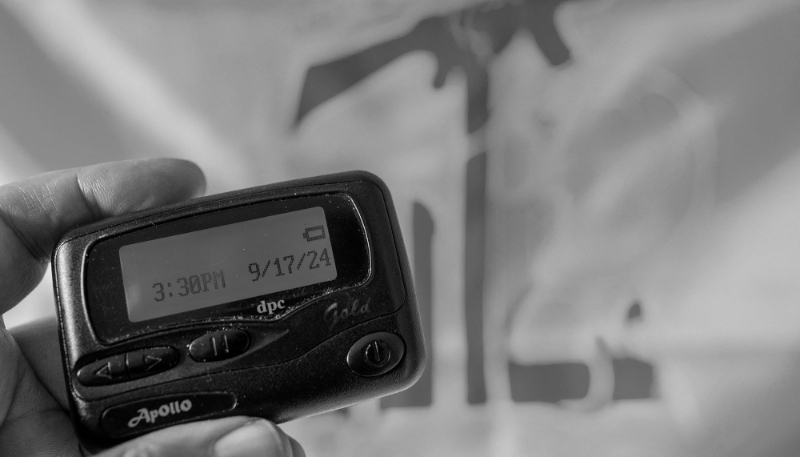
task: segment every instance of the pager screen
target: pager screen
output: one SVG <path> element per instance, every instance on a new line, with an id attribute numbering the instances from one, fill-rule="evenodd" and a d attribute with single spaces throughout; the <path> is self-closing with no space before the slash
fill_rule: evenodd
<path id="1" fill-rule="evenodd" d="M 121 247 L 119 253 L 128 317 L 131 322 L 138 322 L 319 283 L 336 279 L 337 273 L 324 210 L 320 206 L 129 245 Z"/>

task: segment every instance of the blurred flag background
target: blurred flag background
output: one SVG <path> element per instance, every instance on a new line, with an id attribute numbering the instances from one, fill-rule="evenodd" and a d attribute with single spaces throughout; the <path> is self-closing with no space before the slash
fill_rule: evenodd
<path id="1" fill-rule="evenodd" d="M 194 160 L 206 171 L 210 193 L 356 168 L 379 174 L 392 190 L 412 262 L 432 360 L 422 381 L 405 393 L 284 425 L 313 456 L 800 456 L 800 54 L 800 3 L 788 0 L 165 0 L 0 0 L 0 185 L 40 172 L 128 158 L 171 156 Z M 3 317 L 9 326 L 54 313 L 49 277 L 26 301 Z"/>

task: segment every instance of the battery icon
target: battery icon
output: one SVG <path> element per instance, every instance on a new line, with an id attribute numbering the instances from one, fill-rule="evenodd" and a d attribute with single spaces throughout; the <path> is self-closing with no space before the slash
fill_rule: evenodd
<path id="1" fill-rule="evenodd" d="M 326 238 L 324 226 L 318 226 L 310 227 L 306 228 L 302 236 L 309 242 L 317 240 Z"/>

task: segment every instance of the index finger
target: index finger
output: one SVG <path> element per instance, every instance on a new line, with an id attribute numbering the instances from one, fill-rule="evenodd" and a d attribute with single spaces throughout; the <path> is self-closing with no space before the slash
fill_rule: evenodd
<path id="1" fill-rule="evenodd" d="M 204 191 L 205 181 L 202 171 L 191 162 L 175 159 L 144 159 L 95 165 L 89 167 L 51 172 L 0 187 L 0 255 L 0 313 L 6 312 L 28 294 L 40 281 L 55 243 L 64 232 L 76 226 L 104 218 L 150 207 L 184 200 L 200 194 Z"/>

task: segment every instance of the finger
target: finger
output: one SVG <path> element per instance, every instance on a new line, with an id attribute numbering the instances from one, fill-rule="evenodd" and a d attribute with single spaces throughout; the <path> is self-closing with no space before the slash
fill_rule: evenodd
<path id="1" fill-rule="evenodd" d="M 78 445 L 67 412 L 56 403 L 39 382 L 24 357 L 22 357 L 15 341 L 6 330 L 0 328 L 0 365 L 3 369 L 0 379 L 0 456 L 20 456 L 77 455 Z"/>
<path id="2" fill-rule="evenodd" d="M 54 317 L 34 321 L 9 330 L 24 356 L 27 360 L 36 376 L 44 387 L 56 401 L 62 409 L 67 410 L 68 406 L 63 368 L 58 337 L 58 323 Z"/>
<path id="3" fill-rule="evenodd" d="M 222 419 L 185 424 L 163 429 L 127 442 L 101 453 L 97 457 L 123 457 L 145 455 L 149 457 L 175 456 L 210 457 L 305 457 L 302 448 L 275 425 L 265 420 L 242 417 L 232 417 Z"/>
<path id="4" fill-rule="evenodd" d="M 289 439 L 292 452 L 292 457 L 306 457 L 304 450 L 301 446 L 296 440 L 291 437 L 290 438 L 287 434 L 287 438 Z"/>
<path id="5" fill-rule="evenodd" d="M 52 172 L 0 187 L 0 255 L 0 313 L 7 311 L 22 299 L 40 280 L 54 244 L 65 231 L 78 225 L 108 217 L 158 205 L 180 201 L 202 193 L 206 184 L 203 175 L 196 165 L 186 161 L 174 159 L 147 159 L 94 165 L 90 167 Z"/>

